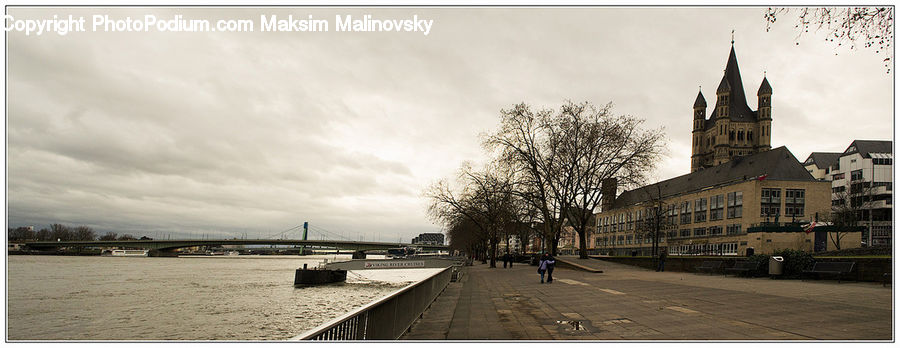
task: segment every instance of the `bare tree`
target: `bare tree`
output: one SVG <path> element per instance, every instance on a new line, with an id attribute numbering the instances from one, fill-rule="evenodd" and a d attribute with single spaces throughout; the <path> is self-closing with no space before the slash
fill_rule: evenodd
<path id="1" fill-rule="evenodd" d="M 73 235 L 70 228 L 68 226 L 60 224 L 52 224 L 50 227 L 50 236 L 51 240 L 55 240 L 68 241 L 73 239 Z"/>
<path id="2" fill-rule="evenodd" d="M 579 258 L 587 258 L 586 245 L 588 230 L 593 224 L 594 213 L 601 203 L 601 183 L 611 178 L 616 178 L 619 183 L 627 187 L 640 185 L 646 181 L 646 176 L 654 167 L 662 152 L 663 136 L 662 130 L 643 130 L 639 127 L 644 121 L 628 116 L 614 116 L 611 112 L 612 105 L 608 104 L 601 108 L 596 108 L 589 103 L 574 104 L 570 102 L 562 107 L 559 118 L 561 141 L 563 150 L 560 162 L 563 175 L 573 176 L 571 189 L 563 190 L 569 194 L 560 198 L 568 209 L 567 217 L 578 235 L 580 245 Z"/>
<path id="3" fill-rule="evenodd" d="M 88 241 L 94 240 L 96 238 L 96 234 L 92 228 L 85 226 L 77 226 L 73 231 L 73 236 L 75 240 Z"/>
<path id="4" fill-rule="evenodd" d="M 479 239 L 485 242 L 489 250 L 490 267 L 496 267 L 497 248 L 506 224 L 510 223 L 509 212 L 513 200 L 511 176 L 496 166 L 489 165 L 482 171 L 474 171 L 470 165 L 464 164 L 458 179 L 462 185 L 461 192 L 457 193 L 444 181 L 440 181 L 429 189 L 426 195 L 431 199 L 432 203 L 428 210 L 432 218 L 445 224 L 450 223 L 461 217 L 465 217 L 477 227 Z"/>
<path id="5" fill-rule="evenodd" d="M 107 232 L 98 238 L 100 239 L 98 240 L 105 241 L 112 241 L 117 240 L 118 236 L 117 233 L 111 232 Z"/>
<path id="6" fill-rule="evenodd" d="M 123 234 L 123 235 L 118 237 L 118 240 L 138 240 L 133 235 L 129 234 Z"/>
<path id="7" fill-rule="evenodd" d="M 815 31 L 823 30 L 827 32 L 825 40 L 829 42 L 836 42 L 838 46 L 849 45 L 851 49 L 859 47 L 861 42 L 862 47 L 876 50 L 876 53 L 884 53 L 885 57 L 883 61 L 889 74 L 893 54 L 893 6 L 886 7 L 834 7 L 804 8 L 767 8 L 765 15 L 767 22 L 766 31 L 770 30 L 772 24 L 776 22 L 777 18 L 790 12 L 797 13 L 797 21 L 795 25 L 799 32 L 797 38 L 807 33 L 812 26 Z"/>
<path id="8" fill-rule="evenodd" d="M 566 195 L 560 191 L 570 186 L 562 183 L 572 179 L 568 176 L 557 176 L 555 162 L 559 156 L 560 147 L 557 141 L 561 138 L 547 133 L 552 130 L 553 110 L 534 111 L 527 105 L 523 103 L 515 105 L 510 109 L 501 111 L 501 125 L 498 131 L 487 136 L 484 142 L 485 147 L 499 150 L 498 162 L 515 174 L 517 187 L 516 194 L 540 213 L 542 241 L 548 242 L 551 254 L 555 254 L 562 222 L 561 213 L 563 211 L 562 202 L 556 198 Z"/>
<path id="9" fill-rule="evenodd" d="M 14 228 L 8 228 L 8 241 L 20 241 L 35 240 L 35 233 L 32 227 L 18 227 Z"/>
<path id="10" fill-rule="evenodd" d="M 586 258 L 586 240 L 592 217 L 601 200 L 600 183 L 607 178 L 618 177 L 627 185 L 642 182 L 646 173 L 652 168 L 661 151 L 662 135 L 661 130 L 645 131 L 640 129 L 641 120 L 628 116 L 613 116 L 610 103 L 598 109 L 588 102 L 577 104 L 568 101 L 557 113 L 551 110 L 533 111 L 528 105 L 518 104 L 511 109 L 501 111 L 501 129 L 485 139 L 485 147 L 500 150 L 500 161 L 517 174 L 520 196 L 540 213 L 545 236 L 550 242 L 551 253 L 556 254 L 563 223 L 567 220 L 578 233 L 580 244 L 580 257 Z"/>
<path id="11" fill-rule="evenodd" d="M 41 228 L 36 234 L 35 232 L 35 239 L 39 241 L 48 241 L 53 240 L 51 237 L 51 231 L 45 228 Z"/>
<path id="12" fill-rule="evenodd" d="M 457 215 L 450 218 L 447 222 L 446 226 L 450 250 L 457 250 L 464 253 L 468 256 L 478 258 L 482 256 L 483 251 L 481 247 L 484 243 L 480 238 L 480 231 L 477 225 L 468 218 L 461 215 Z"/>
<path id="13" fill-rule="evenodd" d="M 872 209 L 874 205 L 875 189 L 871 182 L 860 180 L 847 181 L 847 185 L 833 187 L 831 213 L 825 216 L 823 220 L 836 227 L 836 231 L 828 234 L 830 240 L 837 250 L 841 250 L 841 241 L 844 236 L 851 231 L 858 230 L 862 222 L 867 220 L 872 215 Z M 871 227 L 868 233 L 871 233 Z"/>

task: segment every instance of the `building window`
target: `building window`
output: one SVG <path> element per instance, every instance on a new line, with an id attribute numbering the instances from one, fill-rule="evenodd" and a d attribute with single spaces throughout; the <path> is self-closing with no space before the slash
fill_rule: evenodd
<path id="1" fill-rule="evenodd" d="M 695 222 L 706 222 L 707 206 L 707 198 L 701 198 L 696 200 L 695 201 Z"/>
<path id="2" fill-rule="evenodd" d="M 714 236 L 721 235 L 723 234 L 723 230 L 721 226 L 710 226 L 708 230 L 710 236 Z"/>
<path id="3" fill-rule="evenodd" d="M 706 228 L 695 228 L 694 231 L 694 236 L 705 236 L 706 234 Z"/>
<path id="4" fill-rule="evenodd" d="M 634 224 L 632 212 L 627 212 L 627 230 L 633 230 L 634 228 Z"/>
<path id="5" fill-rule="evenodd" d="M 724 195 L 716 195 L 711 197 L 710 198 L 710 221 L 719 220 L 723 219 L 724 207 Z"/>
<path id="6" fill-rule="evenodd" d="M 781 198 L 781 189 L 777 188 L 766 188 L 761 190 L 761 203 L 760 216 L 777 216 L 780 214 Z"/>
<path id="7" fill-rule="evenodd" d="M 681 217 L 681 224 L 690 224 L 692 215 L 691 208 L 691 202 L 689 201 L 684 201 L 686 202 L 682 202 L 680 211 Z"/>
<path id="8" fill-rule="evenodd" d="M 839 174 L 835 174 L 832 176 L 832 180 L 843 180 L 845 178 L 845 174 L 843 173 L 837 173 Z"/>
<path id="9" fill-rule="evenodd" d="M 726 226 L 726 232 L 728 235 L 732 235 L 741 234 L 742 232 L 741 225 L 739 224 L 731 224 Z"/>
<path id="10" fill-rule="evenodd" d="M 797 216 L 804 216 L 805 194 L 805 190 L 801 189 L 785 189 L 785 210 L 786 216 L 792 217 Z"/>
<path id="11" fill-rule="evenodd" d="M 846 191 L 846 186 L 835 186 L 837 187 L 833 187 L 832 190 L 833 193 L 840 193 Z"/>
<path id="12" fill-rule="evenodd" d="M 737 243 L 723 243 L 722 246 L 722 254 L 725 255 L 737 255 L 737 251 L 738 247 Z"/>
<path id="13" fill-rule="evenodd" d="M 630 245 L 633 244 L 634 238 L 633 240 L 633 235 L 627 235 L 626 238 L 625 243 L 626 245 Z"/>
<path id="14" fill-rule="evenodd" d="M 742 192 L 732 192 L 727 194 L 727 204 L 728 208 L 727 215 L 728 218 L 738 218 L 742 217 Z"/>
<path id="15" fill-rule="evenodd" d="M 667 223 L 669 225 L 676 225 L 678 221 L 677 220 L 677 214 L 676 205 L 672 204 L 667 207 L 667 216 L 668 214 Z"/>
<path id="16" fill-rule="evenodd" d="M 862 170 L 853 170 L 855 171 L 851 171 L 851 181 L 853 181 L 862 180 L 863 178 Z"/>
<path id="17" fill-rule="evenodd" d="M 617 238 L 617 245 L 622 245 L 624 244 L 624 240 L 625 236 L 623 235 L 619 235 Z"/>
<path id="18" fill-rule="evenodd" d="M 681 229 L 679 232 L 679 236 L 682 237 L 689 237 L 691 236 L 690 231 L 690 229 Z"/>
<path id="19" fill-rule="evenodd" d="M 892 163 L 892 159 L 890 158 L 873 158 L 873 164 L 876 165 L 891 165 Z"/>

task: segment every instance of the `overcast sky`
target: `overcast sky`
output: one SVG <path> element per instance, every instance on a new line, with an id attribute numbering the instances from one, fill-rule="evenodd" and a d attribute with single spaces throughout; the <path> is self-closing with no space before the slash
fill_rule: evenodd
<path id="1" fill-rule="evenodd" d="M 452 177 L 463 160 L 483 161 L 479 135 L 497 128 L 499 111 L 519 102 L 556 109 L 566 100 L 615 104 L 614 112 L 645 118 L 647 127 L 665 127 L 669 152 L 652 175 L 657 181 L 689 173 L 692 107 L 699 85 L 711 106 L 731 47 L 731 31 L 749 105 L 756 110 L 756 93 L 765 71 L 773 90 L 772 147 L 785 145 L 801 162 L 813 151 L 843 151 L 853 139 L 893 139 L 893 72 L 887 74 L 882 55 L 870 50 L 849 50 L 824 43 L 824 31 L 798 37 L 789 14 L 766 32 L 763 8 L 679 8 L 354 8 L 34 9 L 12 8 L 8 12 L 21 19 L 106 14 L 116 17 L 154 15 L 164 18 L 179 14 L 192 19 L 250 18 L 258 22 L 260 15 L 313 16 L 333 22 L 328 33 L 142 33 L 89 32 L 32 36 L 16 31 L 7 33 L 7 214 L 9 226 L 67 224 L 154 237 L 229 236 L 267 237 L 303 223 L 349 238 L 407 242 L 417 234 L 441 230 L 426 217 L 423 190 L 438 178 Z M 334 32 L 334 15 L 349 15 L 391 19 L 434 19 L 430 34 Z"/>

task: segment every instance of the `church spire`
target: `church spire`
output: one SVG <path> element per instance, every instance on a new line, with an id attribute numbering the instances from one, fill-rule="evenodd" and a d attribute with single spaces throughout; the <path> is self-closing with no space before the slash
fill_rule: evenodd
<path id="1" fill-rule="evenodd" d="M 696 98 L 695 102 L 693 106 L 695 108 L 699 107 L 703 107 L 703 108 L 707 107 L 707 104 L 703 95 L 702 96 L 702 92 L 698 91 L 698 94 Z"/>

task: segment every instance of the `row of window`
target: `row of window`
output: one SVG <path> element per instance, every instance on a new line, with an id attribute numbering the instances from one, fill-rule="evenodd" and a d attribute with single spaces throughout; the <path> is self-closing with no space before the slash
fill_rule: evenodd
<path id="1" fill-rule="evenodd" d="M 760 213 L 760 217 L 773 217 L 781 215 L 781 188 L 766 188 L 761 190 Z M 785 189 L 785 215 L 789 217 L 802 216 L 805 214 L 805 190 L 801 189 Z"/>
<path id="2" fill-rule="evenodd" d="M 595 247 L 601 247 L 615 245 L 628 245 L 651 244 L 653 243 L 653 234 L 648 233 L 643 235 L 637 234 L 621 235 L 610 237 L 597 237 L 595 240 Z M 662 243 L 667 239 L 661 233 L 659 242 Z"/>
<path id="3" fill-rule="evenodd" d="M 656 219 L 661 219 L 668 226 L 689 224 L 693 222 L 698 223 L 721 220 L 726 218 L 730 219 L 742 217 L 743 197 L 742 192 L 738 191 L 720 195 L 700 198 L 693 201 L 684 201 L 678 204 L 670 204 L 664 207 L 658 213 L 656 208 L 625 212 L 597 219 L 597 230 L 602 233 L 629 231 L 641 228 L 641 224 L 655 224 Z M 766 217 L 781 216 L 782 188 L 766 188 L 761 190 L 760 205 L 760 217 Z M 784 189 L 784 202 L 785 216 L 794 217 L 805 216 L 805 189 Z"/>
<path id="4" fill-rule="evenodd" d="M 723 235 L 723 226 L 711 226 L 709 227 L 702 227 L 691 229 L 670 230 L 666 235 L 670 238 L 686 238 L 693 237 L 719 236 Z M 743 229 L 741 228 L 741 224 L 730 224 L 725 226 L 726 227 L 724 231 L 727 235 L 734 235 L 743 233 Z"/>
<path id="5" fill-rule="evenodd" d="M 668 254 L 673 255 L 737 255 L 738 249 L 738 243 L 735 242 L 731 243 L 707 244 L 681 245 L 668 246 Z"/>

